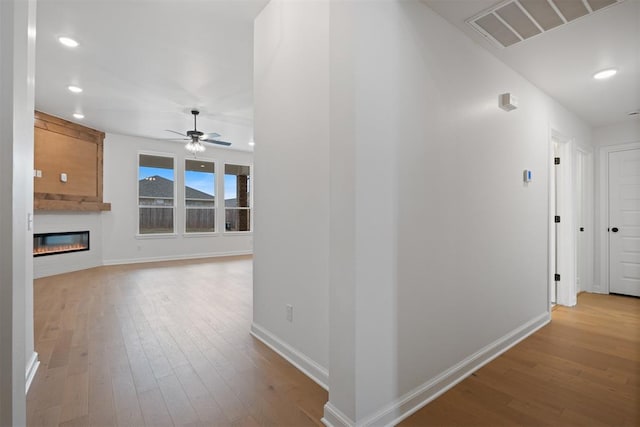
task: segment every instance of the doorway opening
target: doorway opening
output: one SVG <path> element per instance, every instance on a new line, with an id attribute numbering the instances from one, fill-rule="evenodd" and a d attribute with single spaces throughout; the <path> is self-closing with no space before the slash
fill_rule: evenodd
<path id="1" fill-rule="evenodd" d="M 576 183 L 579 179 L 574 173 L 574 144 L 571 139 L 555 131 L 552 131 L 550 141 L 551 164 L 550 177 L 550 210 L 549 215 L 550 227 L 549 261 L 550 266 L 549 285 L 549 299 L 551 307 L 556 304 L 573 307 L 576 303 L 577 254 L 576 247 L 577 240 L 576 223 Z"/>

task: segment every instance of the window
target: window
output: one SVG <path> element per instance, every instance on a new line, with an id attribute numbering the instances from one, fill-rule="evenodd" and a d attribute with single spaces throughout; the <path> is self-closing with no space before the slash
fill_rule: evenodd
<path id="1" fill-rule="evenodd" d="M 234 232 L 251 231 L 250 217 L 251 212 L 250 205 L 251 201 L 250 174 L 250 166 L 227 164 L 225 166 L 224 192 L 225 212 L 225 231 L 230 232 Z"/>
<path id="2" fill-rule="evenodd" d="M 139 220 L 139 234 L 165 234 L 174 232 L 175 189 L 174 170 L 174 159 L 169 157 L 139 154 L 139 188 L 138 192 Z"/>
<path id="3" fill-rule="evenodd" d="M 215 232 L 215 164 L 211 162 L 199 160 L 185 160 L 185 233 L 202 233 Z"/>

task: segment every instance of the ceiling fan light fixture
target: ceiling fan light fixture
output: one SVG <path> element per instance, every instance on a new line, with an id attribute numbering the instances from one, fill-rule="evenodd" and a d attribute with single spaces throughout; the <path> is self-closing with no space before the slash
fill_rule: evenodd
<path id="1" fill-rule="evenodd" d="M 192 153 L 199 153 L 205 151 L 205 148 L 203 144 L 199 141 L 193 142 L 195 141 L 189 141 L 185 146 L 186 150 Z"/>
<path id="2" fill-rule="evenodd" d="M 601 80 L 610 78 L 617 74 L 617 69 L 613 68 L 602 70 L 593 75 L 593 78 L 597 80 Z"/>

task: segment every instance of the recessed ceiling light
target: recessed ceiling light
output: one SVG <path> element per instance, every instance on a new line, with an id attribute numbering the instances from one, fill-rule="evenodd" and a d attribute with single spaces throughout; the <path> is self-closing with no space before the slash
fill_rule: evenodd
<path id="1" fill-rule="evenodd" d="M 68 85 L 68 90 L 74 93 L 80 93 L 84 90 L 81 88 L 76 86 L 70 85 L 69 87 Z"/>
<path id="2" fill-rule="evenodd" d="M 79 44 L 77 41 L 68 37 L 59 37 L 58 40 L 61 44 L 65 45 L 65 46 L 74 48 L 78 46 Z"/>
<path id="3" fill-rule="evenodd" d="M 594 74 L 592 78 L 600 80 L 609 78 L 617 74 L 617 70 L 615 69 L 605 69 Z"/>
<path id="4" fill-rule="evenodd" d="M 79 113 L 74 113 L 73 116 L 74 118 L 79 119 L 83 119 L 85 116 L 83 114 Z"/>
<path id="5" fill-rule="evenodd" d="M 247 144 L 250 146 L 255 146 L 255 142 L 253 141 L 251 141 Z"/>

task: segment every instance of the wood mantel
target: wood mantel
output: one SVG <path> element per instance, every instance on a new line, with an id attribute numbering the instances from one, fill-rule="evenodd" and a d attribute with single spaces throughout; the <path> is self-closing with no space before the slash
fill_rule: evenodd
<path id="1" fill-rule="evenodd" d="M 35 147 L 34 168 L 39 176 L 34 177 L 34 210 L 65 211 L 109 211 L 112 205 L 103 202 L 103 154 L 104 132 L 93 129 L 40 112 L 36 111 L 34 125 L 34 141 Z M 66 177 L 66 183 L 62 177 L 63 173 Z"/>

